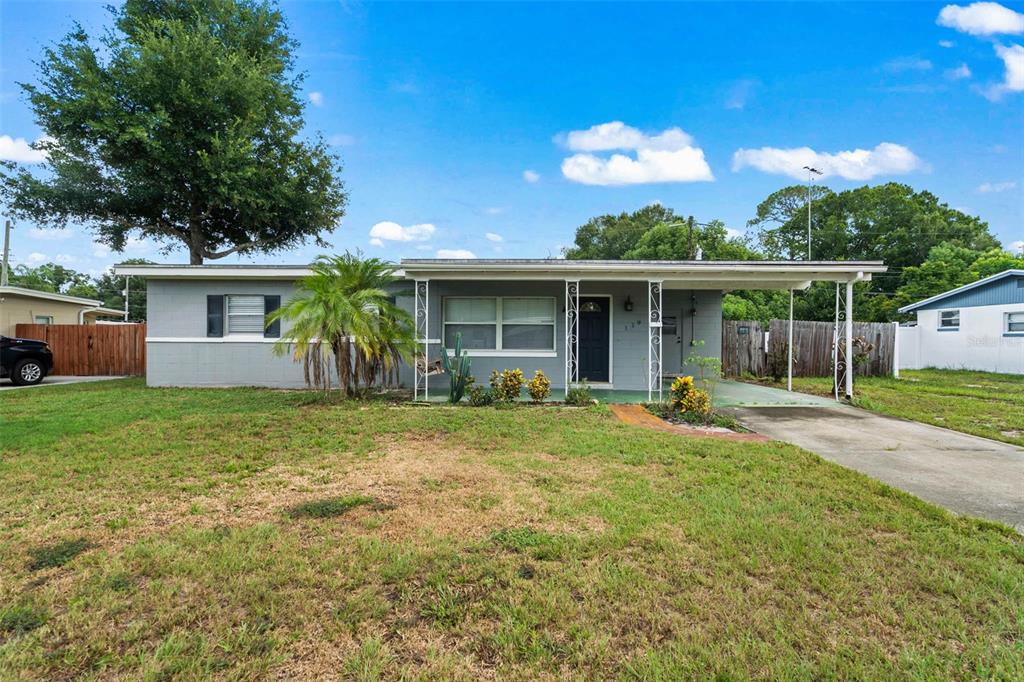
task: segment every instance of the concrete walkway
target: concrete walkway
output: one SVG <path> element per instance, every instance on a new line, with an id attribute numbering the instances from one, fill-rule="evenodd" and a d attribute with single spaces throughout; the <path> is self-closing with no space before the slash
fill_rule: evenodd
<path id="1" fill-rule="evenodd" d="M 18 386 L 14 384 L 8 379 L 4 379 L 0 380 L 0 391 L 8 390 L 25 389 L 57 385 L 91 382 L 126 378 L 122 376 L 74 376 L 52 375 L 44 378 L 41 383 L 31 386 Z"/>
<path id="2" fill-rule="evenodd" d="M 1003 522 L 1024 534 L 1024 450 L 1018 447 L 920 423 L 888 417 L 834 403 L 830 406 L 804 407 L 734 407 L 724 409 L 747 427 L 773 439 L 790 442 L 832 461 L 861 472 L 958 513 Z"/>

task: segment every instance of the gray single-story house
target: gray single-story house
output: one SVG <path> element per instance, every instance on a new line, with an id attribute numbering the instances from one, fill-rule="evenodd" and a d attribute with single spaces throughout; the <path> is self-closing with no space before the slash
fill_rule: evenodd
<path id="1" fill-rule="evenodd" d="M 430 373 L 444 343 L 450 349 L 458 332 L 472 359 L 475 380 L 485 384 L 492 369 L 520 368 L 529 376 L 538 368 L 548 375 L 557 390 L 585 381 L 594 387 L 659 393 L 663 378 L 692 371 L 683 361 L 693 352 L 720 357 L 723 292 L 738 289 L 804 290 L 813 280 L 847 283 L 847 317 L 852 320 L 852 285 L 886 269 L 880 262 L 768 261 L 589 261 L 551 259 L 405 259 L 399 266 L 403 284 L 396 291 L 396 301 L 415 318 L 420 351 L 416 362 L 401 368 L 400 380 L 421 399 L 447 391 L 447 376 Z M 194 266 L 166 265 L 128 265 L 115 268 L 117 274 L 148 279 L 147 383 L 152 386 L 232 386 L 303 387 L 302 366 L 270 351 L 282 332 L 278 324 L 265 329 L 263 317 L 295 293 L 297 281 L 311 273 L 306 266 L 212 265 Z"/>

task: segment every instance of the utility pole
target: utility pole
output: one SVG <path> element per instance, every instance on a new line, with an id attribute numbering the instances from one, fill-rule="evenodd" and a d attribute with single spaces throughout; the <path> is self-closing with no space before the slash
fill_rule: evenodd
<path id="1" fill-rule="evenodd" d="M 807 234 L 807 261 L 811 260 L 811 207 L 812 203 L 811 198 L 811 190 L 813 175 L 822 175 L 822 172 L 815 168 L 808 166 L 804 166 L 803 168 L 808 171 L 807 199 L 808 211 Z"/>
<path id="2" fill-rule="evenodd" d="M 7 286 L 9 282 L 9 262 L 10 240 L 10 234 L 12 227 L 12 223 L 10 219 L 5 220 L 5 227 L 4 242 L 2 260 L 2 270 L 0 270 L 0 286 Z"/>

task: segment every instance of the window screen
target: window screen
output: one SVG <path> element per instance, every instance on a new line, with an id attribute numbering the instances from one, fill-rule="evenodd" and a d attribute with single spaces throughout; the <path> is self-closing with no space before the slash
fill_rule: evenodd
<path id="1" fill-rule="evenodd" d="M 948 329 L 957 328 L 959 327 L 959 320 L 960 314 L 959 310 L 950 310 L 946 311 L 940 311 L 939 327 Z"/>
<path id="2" fill-rule="evenodd" d="M 555 315 L 553 298 L 504 298 L 502 302 L 502 348 L 516 350 L 554 350 Z"/>
<path id="3" fill-rule="evenodd" d="M 444 343 L 447 348 L 454 348 L 457 333 L 462 335 L 462 347 L 466 349 L 497 349 L 497 298 L 444 298 Z"/>
<path id="4" fill-rule="evenodd" d="M 1024 332 L 1024 312 L 1007 313 L 1007 332 Z"/>

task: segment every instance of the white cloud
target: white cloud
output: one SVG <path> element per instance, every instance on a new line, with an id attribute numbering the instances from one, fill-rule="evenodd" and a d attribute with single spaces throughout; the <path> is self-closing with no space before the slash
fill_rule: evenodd
<path id="1" fill-rule="evenodd" d="M 999 34 L 1019 34 L 1024 33 L 1024 15 L 1014 11 L 995 2 L 976 2 L 966 6 L 947 5 L 940 12 L 937 19 L 937 24 L 976 36 L 983 36 Z"/>
<path id="2" fill-rule="evenodd" d="M 955 42 L 950 40 L 938 40 L 938 45 L 943 48 L 947 48 L 947 49 L 955 47 Z"/>
<path id="3" fill-rule="evenodd" d="M 570 150 L 581 152 L 564 159 L 561 166 L 562 173 L 569 180 L 583 184 L 604 186 L 672 182 L 714 181 L 714 177 L 704 157 L 703 149 L 693 146 L 693 138 L 678 127 L 670 128 L 656 135 L 649 135 L 618 121 L 593 126 L 586 130 L 569 132 L 566 136 L 559 136 Z M 635 158 L 624 154 L 613 154 L 605 159 L 588 152 L 612 150 L 628 150 L 637 152 Z"/>
<path id="4" fill-rule="evenodd" d="M 58 263 L 63 264 L 68 264 L 77 262 L 79 260 L 74 256 L 66 254 L 57 254 L 54 260 Z"/>
<path id="5" fill-rule="evenodd" d="M 472 259 L 476 258 L 475 254 L 471 251 L 463 249 L 439 249 L 436 253 L 436 258 L 455 259 Z"/>
<path id="6" fill-rule="evenodd" d="M 922 169 L 926 166 L 908 147 L 883 141 L 872 150 L 858 149 L 833 153 L 818 152 L 808 147 L 786 149 L 767 147 L 756 149 L 739 149 L 734 153 L 732 168 L 737 171 L 749 166 L 766 173 L 781 174 L 800 180 L 806 180 L 807 173 L 802 167 L 811 166 L 822 172 L 823 177 L 837 176 L 850 180 L 867 180 L 879 175 L 889 175 L 902 174 Z"/>
<path id="7" fill-rule="evenodd" d="M 30 238 L 41 241 L 62 241 L 73 237 L 75 233 L 71 230 L 67 229 L 45 229 L 34 227 L 29 229 L 27 233 Z"/>
<path id="8" fill-rule="evenodd" d="M 39 265 L 48 261 L 49 257 L 45 254 L 38 252 L 32 252 L 25 260 L 26 263 L 30 265 Z"/>
<path id="9" fill-rule="evenodd" d="M 537 183 L 540 179 L 540 174 L 532 170 L 528 169 L 523 171 L 522 176 L 525 181 L 529 183 Z"/>
<path id="10" fill-rule="evenodd" d="M 332 135 L 327 140 L 329 145 L 334 146 L 350 146 L 356 143 L 355 137 L 348 134 L 341 133 Z"/>
<path id="11" fill-rule="evenodd" d="M 488 215 L 499 215 L 507 210 L 503 207 L 486 207 L 483 212 Z"/>
<path id="12" fill-rule="evenodd" d="M 19 163 L 36 164 L 44 162 L 48 154 L 43 150 L 32 148 L 32 144 L 23 138 L 13 138 L 7 135 L 0 135 L 0 160 L 14 161 Z M 37 139 L 34 144 L 49 140 L 46 136 Z"/>
<path id="13" fill-rule="evenodd" d="M 972 76 L 972 72 L 966 63 L 963 63 L 954 69 L 945 70 L 945 77 L 952 80 L 958 80 L 970 78 Z"/>
<path id="14" fill-rule="evenodd" d="M 739 237 L 745 234 L 739 230 L 732 228 L 726 227 L 726 236 L 730 239 Z"/>
<path id="15" fill-rule="evenodd" d="M 733 84 L 729 89 L 726 96 L 725 105 L 725 109 L 738 110 L 742 110 L 753 96 L 755 90 L 759 84 L 758 81 L 751 79 L 743 79 Z"/>
<path id="16" fill-rule="evenodd" d="M 883 66 L 884 70 L 894 73 L 899 73 L 913 71 L 927 71 L 932 69 L 933 65 L 931 61 L 915 56 L 901 57 L 886 62 Z"/>
<path id="17" fill-rule="evenodd" d="M 984 91 L 986 97 L 994 101 L 1001 99 L 1004 94 L 1011 92 L 1019 92 L 1024 91 L 1024 46 L 1013 44 L 1008 47 L 996 44 L 994 48 L 998 56 L 1003 60 L 1005 69 L 1003 82 L 992 86 Z"/>
<path id="18" fill-rule="evenodd" d="M 504 240 L 502 236 L 498 234 L 489 232 L 485 234 L 486 239 L 492 242 L 503 242 Z"/>
<path id="19" fill-rule="evenodd" d="M 322 92 L 317 91 L 313 91 L 308 94 L 309 100 L 314 106 L 319 107 L 323 106 L 324 102 L 324 96 Z"/>
<path id="20" fill-rule="evenodd" d="M 94 257 L 99 258 L 104 258 L 108 256 L 111 252 L 111 248 L 107 245 L 99 242 L 94 242 L 92 252 Z"/>
<path id="21" fill-rule="evenodd" d="M 377 247 L 382 247 L 384 246 L 384 242 L 379 238 L 371 238 L 369 241 L 370 245 Z"/>
<path id="22" fill-rule="evenodd" d="M 1013 252 L 1020 253 L 1024 254 L 1024 240 L 1019 240 L 1011 243 L 1010 246 L 1010 250 Z"/>
<path id="23" fill-rule="evenodd" d="M 436 230 L 434 224 L 416 224 L 405 227 L 390 221 L 383 221 L 377 223 L 370 228 L 369 236 L 379 240 L 404 242 L 429 240 Z"/>
<path id="24" fill-rule="evenodd" d="M 1004 182 L 1000 182 L 994 183 L 986 182 L 980 185 L 977 189 L 978 192 L 983 193 L 998 193 L 1010 190 L 1017 187 L 1017 183 L 1014 181 L 1006 181 Z"/>

